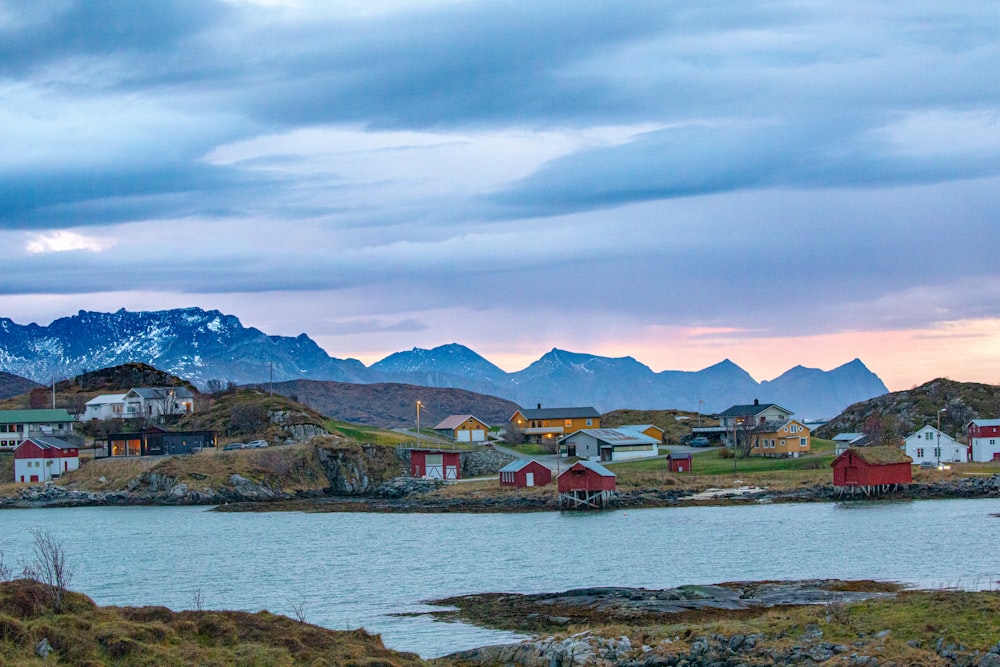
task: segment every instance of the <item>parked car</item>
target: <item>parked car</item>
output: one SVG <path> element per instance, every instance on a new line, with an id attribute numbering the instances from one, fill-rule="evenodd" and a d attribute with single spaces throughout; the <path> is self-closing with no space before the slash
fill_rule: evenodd
<path id="1" fill-rule="evenodd" d="M 708 438 L 703 436 L 699 436 L 692 439 L 688 444 L 692 447 L 705 447 L 710 446 L 710 442 Z"/>
<path id="2" fill-rule="evenodd" d="M 243 443 L 235 442 L 237 443 L 232 443 L 227 445 L 223 447 L 223 451 L 240 450 L 248 447 Z"/>
<path id="3" fill-rule="evenodd" d="M 259 448 L 265 448 L 269 446 L 268 442 L 264 440 L 254 440 L 246 443 L 246 448 L 250 449 Z"/>

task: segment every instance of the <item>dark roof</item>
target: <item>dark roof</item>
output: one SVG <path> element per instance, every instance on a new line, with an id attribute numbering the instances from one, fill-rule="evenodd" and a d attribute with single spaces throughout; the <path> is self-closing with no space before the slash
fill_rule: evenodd
<path id="1" fill-rule="evenodd" d="M 180 399 L 193 397 L 192 393 L 186 387 L 180 386 L 174 387 L 135 387 L 130 390 L 144 399 L 149 400 L 163 399 L 172 392 L 174 397 Z"/>
<path id="2" fill-rule="evenodd" d="M 566 408 L 518 409 L 525 418 L 530 420 L 547 419 L 600 418 L 602 414 L 592 407 L 570 407 Z"/>
<path id="3" fill-rule="evenodd" d="M 42 449 L 78 449 L 78 445 L 72 444 L 61 439 L 52 437 L 31 436 L 22 440 L 18 447 L 29 441 Z"/>
<path id="4" fill-rule="evenodd" d="M 727 417 L 754 416 L 772 407 L 775 407 L 789 414 L 793 414 L 792 412 L 774 403 L 762 403 L 760 404 L 735 405 L 720 413 L 716 416 L 723 417 Z"/>

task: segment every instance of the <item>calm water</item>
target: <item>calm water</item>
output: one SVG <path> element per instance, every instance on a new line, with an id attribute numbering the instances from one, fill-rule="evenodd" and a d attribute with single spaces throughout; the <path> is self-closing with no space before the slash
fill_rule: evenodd
<path id="1" fill-rule="evenodd" d="M 214 513 L 203 508 L 136 507 L 0 511 L 0 548 L 8 565 L 24 560 L 31 552 L 30 527 L 43 527 L 63 542 L 76 571 L 72 587 L 107 605 L 163 605 L 176 609 L 193 608 L 199 591 L 203 608 L 265 609 L 294 616 L 292 608 L 301 607 L 308 622 L 336 629 L 363 627 L 381 634 L 387 646 L 431 657 L 474 646 L 515 640 L 518 636 L 432 621 L 427 616 L 397 618 L 393 613 L 427 611 L 424 600 L 474 592 L 538 592 L 599 585 L 659 587 L 738 580 L 828 577 L 894 580 L 918 586 L 995 587 L 1000 579 L 1000 518 L 1000 499 L 880 503 L 809 504 L 636 510 L 584 514 L 536 513 L 515 515 L 397 514 Z"/>

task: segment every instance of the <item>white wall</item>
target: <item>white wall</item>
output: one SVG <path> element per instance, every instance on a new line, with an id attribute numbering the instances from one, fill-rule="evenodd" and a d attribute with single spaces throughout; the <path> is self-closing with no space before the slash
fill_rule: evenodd
<path id="1" fill-rule="evenodd" d="M 976 462 L 991 462 L 996 454 L 1000 454 L 1000 438 L 972 438 L 972 460 Z"/>

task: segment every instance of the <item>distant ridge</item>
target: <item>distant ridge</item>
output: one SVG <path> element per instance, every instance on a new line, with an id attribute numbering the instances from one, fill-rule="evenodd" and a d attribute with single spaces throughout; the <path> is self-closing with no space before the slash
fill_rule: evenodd
<path id="1" fill-rule="evenodd" d="M 805 419 L 838 415 L 845 406 L 888 392 L 883 382 L 858 359 L 829 371 L 796 366 L 773 380 L 758 383 L 747 372 L 728 359 L 698 371 L 655 371 L 631 357 L 612 358 L 553 349 L 521 371 L 508 373 L 465 346 L 455 343 L 428 349 L 417 348 L 392 354 L 368 368 L 358 360 L 332 358 L 304 333 L 295 337 L 271 336 L 251 327 L 244 327 L 238 318 L 213 310 L 188 308 L 146 312 L 118 311 L 111 313 L 81 311 L 76 315 L 55 320 L 50 326 L 20 325 L 0 317 L 0 369 L 42 383 L 132 362 L 145 363 L 205 388 L 211 379 L 242 384 L 299 380 L 327 380 L 359 384 L 390 383 L 457 388 L 506 399 L 523 406 L 588 405 L 604 412 L 616 409 L 676 409 L 712 413 L 755 398 L 780 404 Z"/>

